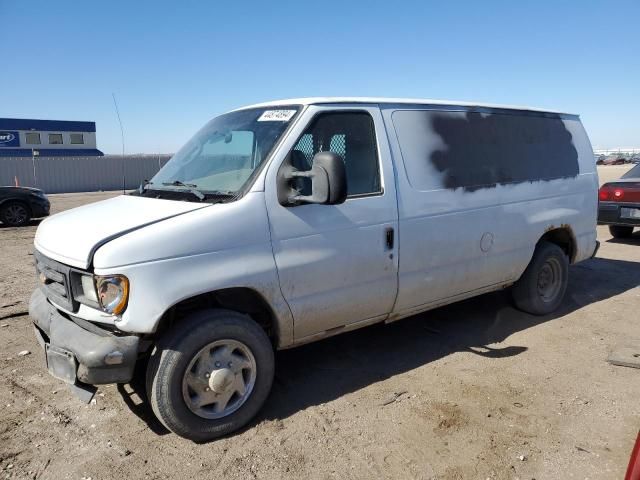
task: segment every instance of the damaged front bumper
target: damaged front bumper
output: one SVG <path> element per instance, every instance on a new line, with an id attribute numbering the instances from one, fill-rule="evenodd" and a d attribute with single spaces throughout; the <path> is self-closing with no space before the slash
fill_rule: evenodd
<path id="1" fill-rule="evenodd" d="M 35 332 L 38 342 L 44 350 L 47 369 L 51 375 L 69 384 L 81 389 L 91 390 L 90 385 L 118 383 L 128 383 L 132 378 L 137 359 L 140 337 L 135 335 L 120 336 L 89 323 L 63 315 L 49 302 L 42 290 L 38 289 L 32 294 L 29 305 L 29 313 L 34 322 Z M 81 395 L 86 401 L 86 396 Z"/>

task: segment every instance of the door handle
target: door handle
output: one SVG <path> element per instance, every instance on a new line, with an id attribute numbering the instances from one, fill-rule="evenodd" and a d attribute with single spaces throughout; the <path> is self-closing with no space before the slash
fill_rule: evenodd
<path id="1" fill-rule="evenodd" d="M 394 247 L 394 229 L 391 227 L 389 227 L 385 229 L 385 233 L 386 249 L 391 251 Z"/>

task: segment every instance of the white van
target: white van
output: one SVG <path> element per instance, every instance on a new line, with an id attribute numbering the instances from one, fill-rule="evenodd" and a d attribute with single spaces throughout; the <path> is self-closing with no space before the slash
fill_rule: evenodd
<path id="1" fill-rule="evenodd" d="M 210 120 L 151 180 L 132 193 L 60 213 L 40 223 L 34 242 L 40 285 L 31 298 L 30 309 L 50 373 L 90 399 L 97 384 L 130 382 L 136 365 L 146 367 L 147 394 L 154 413 L 172 432 L 201 442 L 239 429 L 253 418 L 269 394 L 274 372 L 274 350 L 287 348 L 379 322 L 389 322 L 466 298 L 511 286 L 516 307 L 535 315 L 546 315 L 561 304 L 568 280 L 568 265 L 590 258 L 596 252 L 597 176 L 590 142 L 577 115 L 520 108 L 422 100 L 362 98 L 313 98 L 264 103 L 235 110 Z"/>

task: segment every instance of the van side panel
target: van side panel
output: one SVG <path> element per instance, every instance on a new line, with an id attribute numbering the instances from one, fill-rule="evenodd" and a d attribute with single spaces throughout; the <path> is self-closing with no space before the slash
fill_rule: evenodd
<path id="1" fill-rule="evenodd" d="M 577 117 L 525 112 L 522 119 L 513 112 L 495 114 L 491 111 L 473 112 L 458 107 L 444 112 L 422 107 L 390 106 L 382 109 L 397 170 L 399 210 L 399 292 L 394 311 L 396 317 L 473 293 L 502 288 L 518 279 L 531 259 L 536 244 L 545 232 L 554 228 L 570 228 L 577 245 L 575 262 L 589 257 L 595 248 L 595 224 L 597 205 L 597 181 L 590 144 Z"/>

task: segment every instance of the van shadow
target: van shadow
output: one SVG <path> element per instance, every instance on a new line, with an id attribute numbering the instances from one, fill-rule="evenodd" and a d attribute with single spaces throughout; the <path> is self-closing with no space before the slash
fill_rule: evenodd
<path id="1" fill-rule="evenodd" d="M 284 419 L 306 408 L 331 401 L 375 383 L 425 365 L 454 353 L 463 351 L 497 360 L 521 354 L 527 350 L 526 346 L 489 347 L 515 333 L 561 317 L 590 304 L 613 297 L 640 285 L 640 263 L 600 258 L 595 258 L 570 268 L 569 286 L 562 306 L 552 314 L 540 317 L 518 311 L 512 305 L 508 291 L 494 292 L 427 312 L 387 325 L 379 324 L 293 349 L 277 352 L 275 378 L 271 394 L 260 414 L 246 429 L 265 419 Z M 118 387 L 125 404 L 159 436 L 168 432 L 153 415 L 144 392 L 143 382 Z"/>
<path id="2" fill-rule="evenodd" d="M 615 238 L 613 237 L 605 241 L 608 243 L 620 244 L 631 245 L 640 245 L 640 230 L 634 232 L 630 237 L 624 238 Z"/>
<path id="3" fill-rule="evenodd" d="M 570 268 L 570 278 L 566 296 L 562 306 L 552 314 L 540 317 L 518 311 L 512 305 L 508 291 L 494 292 L 424 313 L 387 325 L 380 324 L 293 349 L 278 352 L 276 359 L 276 373 L 272 393 L 260 417 L 264 419 L 284 419 L 308 407 L 331 401 L 372 384 L 425 365 L 454 353 L 464 351 L 495 359 L 518 355 L 527 350 L 526 346 L 508 346 L 500 348 L 487 346 L 504 340 L 513 334 L 559 318 L 587 305 L 613 297 L 640 285 L 640 263 L 599 258 L 595 258 Z"/>
<path id="4" fill-rule="evenodd" d="M 137 369 L 135 373 L 134 378 L 130 384 L 117 384 L 117 390 L 128 409 L 147 425 L 150 430 L 160 437 L 171 433 L 157 418 L 153 412 L 149 403 L 144 383 L 145 371 L 147 363 L 145 360 L 142 365 L 144 368 Z"/>

